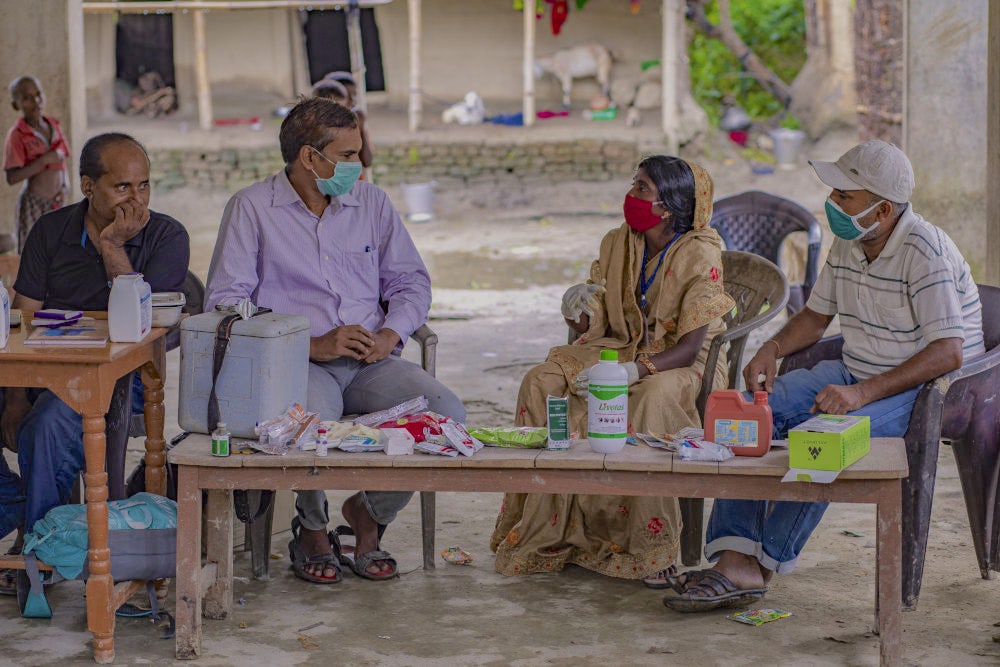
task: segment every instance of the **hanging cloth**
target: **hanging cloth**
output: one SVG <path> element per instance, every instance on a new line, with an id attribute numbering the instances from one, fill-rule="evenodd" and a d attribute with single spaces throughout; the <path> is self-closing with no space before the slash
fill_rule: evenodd
<path id="1" fill-rule="evenodd" d="M 568 17 L 568 0 L 546 0 L 552 5 L 551 10 L 551 28 L 553 36 L 557 36 L 561 33 L 562 26 Z"/>

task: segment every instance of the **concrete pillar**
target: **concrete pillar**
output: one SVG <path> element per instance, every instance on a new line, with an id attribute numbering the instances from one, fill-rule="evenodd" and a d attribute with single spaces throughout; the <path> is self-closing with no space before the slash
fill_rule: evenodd
<path id="1" fill-rule="evenodd" d="M 987 14 L 995 30 L 998 24 L 996 3 L 986 3 L 979 0 L 954 0 L 945 4 L 934 0 L 908 0 L 905 6 L 905 97 L 903 133 L 903 146 L 912 162 L 916 179 L 913 201 L 915 211 L 942 228 L 952 237 L 972 268 L 976 281 L 983 281 L 996 270 L 995 265 L 1000 255 L 984 241 L 999 243 L 988 230 L 1000 226 L 999 212 L 987 215 L 987 199 L 989 190 L 996 191 L 998 174 L 996 153 L 1000 146 L 1000 126 L 994 106 L 988 106 L 986 81 L 997 82 L 999 73 L 995 62 L 988 65 Z M 988 188 L 987 163 L 995 164 L 992 174 L 994 188 Z M 992 137 L 994 142 L 987 151 L 987 137 Z M 993 60 L 1000 56 L 994 49 Z"/>
<path id="2" fill-rule="evenodd" d="M 988 14 L 988 26 L 987 81 L 988 97 L 986 118 L 987 124 L 987 154 L 986 193 L 987 198 L 986 235 L 987 243 L 985 281 L 993 285 L 1000 285 L 1000 113 L 996 110 L 1000 109 L 1000 3 L 990 2 Z"/>
<path id="3" fill-rule="evenodd" d="M 0 126 L 4 135 L 20 116 L 11 108 L 7 85 L 21 75 L 32 75 L 39 79 L 46 96 L 45 114 L 57 118 L 66 133 L 73 153 L 69 165 L 71 180 L 71 201 L 79 198 L 77 171 L 79 152 L 87 135 L 83 26 L 81 0 L 4 0 L 0 5 L 0 42 L 3 46 L 0 61 L 0 79 L 3 102 L 0 106 Z M 0 185 L 0 232 L 14 231 L 14 208 L 20 185 L 11 187 L 4 180 Z"/>

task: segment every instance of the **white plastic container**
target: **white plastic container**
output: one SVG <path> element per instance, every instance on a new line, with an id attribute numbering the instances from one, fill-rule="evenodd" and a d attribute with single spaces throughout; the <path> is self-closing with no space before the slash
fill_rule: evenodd
<path id="1" fill-rule="evenodd" d="M 309 365 L 309 321 L 305 316 L 268 313 L 234 322 L 225 358 L 216 385 L 221 421 L 225 422 L 233 437 L 258 439 L 254 429 L 256 423 L 276 417 L 294 403 L 306 405 Z M 212 386 L 213 357 L 218 324 L 229 312 L 212 311 L 189 317 L 181 321 L 180 367 L 178 421 L 182 429 L 198 433 L 208 433 L 208 401 Z"/>
<path id="2" fill-rule="evenodd" d="M 171 327 L 177 324 L 182 313 L 183 307 L 186 302 L 185 295 L 181 292 L 152 293 L 152 327 Z"/>
<path id="3" fill-rule="evenodd" d="M 130 273 L 118 276 L 114 279 L 109 300 L 108 309 L 109 335 L 112 342 L 138 342 L 149 332 L 152 325 L 152 295 L 150 285 L 144 281 L 142 273 Z"/>
<path id="4" fill-rule="evenodd" d="M 6 288 L 0 279 L 0 348 L 6 347 L 8 342 L 11 322 L 10 313 L 10 299 Z"/>
<path id="5" fill-rule="evenodd" d="M 433 181 L 425 183 L 415 183 L 409 184 L 405 183 L 401 185 L 404 200 L 407 210 L 406 220 L 417 223 L 433 220 L 434 200 L 434 192 L 437 182 Z"/>
<path id="6" fill-rule="evenodd" d="M 618 362 L 618 353 L 612 350 L 603 350 L 600 354 L 600 361 L 589 370 L 588 397 L 588 440 L 592 450 L 599 453 L 617 453 L 624 447 L 628 436 L 628 373 Z"/>

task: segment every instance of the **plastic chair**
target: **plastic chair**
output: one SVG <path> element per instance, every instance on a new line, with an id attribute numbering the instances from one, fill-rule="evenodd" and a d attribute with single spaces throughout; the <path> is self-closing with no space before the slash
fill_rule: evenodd
<path id="1" fill-rule="evenodd" d="M 929 533 L 939 442 L 950 444 L 956 460 L 981 576 L 989 580 L 991 571 L 1000 571 L 1000 420 L 997 393 L 1000 382 L 1000 288 L 979 284 L 986 354 L 965 362 L 962 367 L 925 384 L 916 398 L 905 440 L 910 470 L 909 477 L 903 481 L 903 586 L 903 605 L 909 609 L 917 606 Z M 841 358 L 843 337 L 837 336 L 823 339 L 809 348 L 788 356 L 782 362 L 779 372 L 784 373 L 800 368 L 810 368 L 821 360 Z"/>
<path id="2" fill-rule="evenodd" d="M 714 338 L 707 358 L 706 369 L 714 368 L 725 344 L 729 344 L 726 352 L 729 372 L 727 388 L 737 388 L 742 368 L 742 358 L 749 333 L 775 317 L 788 304 L 790 288 L 784 274 L 776 264 L 756 254 L 726 249 L 722 254 L 724 289 L 736 302 L 736 308 L 724 316 L 728 329 Z M 684 564 L 691 567 L 700 563 L 704 520 L 704 498 L 679 498 L 683 526 L 681 534 L 681 557 Z M 706 402 L 713 389 L 714 373 L 706 372 L 703 377 L 701 389 L 696 405 L 703 422 Z"/>
<path id="3" fill-rule="evenodd" d="M 804 281 L 801 285 L 791 285 L 788 306 L 789 315 L 801 310 L 807 300 L 817 277 L 821 237 L 820 225 L 812 214 L 797 203 L 779 196 L 760 191 L 749 191 L 715 201 L 710 225 L 715 228 L 723 239 L 727 249 L 749 252 L 761 255 L 775 264 L 779 264 L 779 254 L 782 243 L 789 234 L 799 231 L 808 231 L 808 247 Z"/>

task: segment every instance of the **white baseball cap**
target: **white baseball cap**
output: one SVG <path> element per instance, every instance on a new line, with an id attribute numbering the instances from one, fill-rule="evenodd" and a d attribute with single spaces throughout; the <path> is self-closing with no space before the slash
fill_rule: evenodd
<path id="1" fill-rule="evenodd" d="M 836 162 L 808 161 L 821 181 L 833 189 L 842 190 L 866 190 L 891 202 L 902 203 L 909 202 L 915 183 L 912 166 L 907 156 L 895 145 L 879 140 L 872 140 L 856 146 L 844 154 Z"/>

